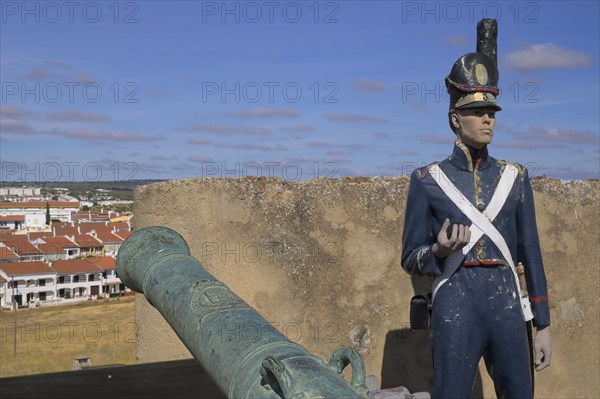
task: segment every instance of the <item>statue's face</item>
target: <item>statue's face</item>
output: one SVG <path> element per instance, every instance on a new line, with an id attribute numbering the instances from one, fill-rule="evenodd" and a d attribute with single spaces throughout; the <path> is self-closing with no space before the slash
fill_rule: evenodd
<path id="1" fill-rule="evenodd" d="M 458 134 L 462 142 L 474 148 L 481 149 L 492 141 L 494 127 L 496 122 L 494 108 L 475 108 L 459 110 L 452 116 L 452 122 L 458 131 Z"/>

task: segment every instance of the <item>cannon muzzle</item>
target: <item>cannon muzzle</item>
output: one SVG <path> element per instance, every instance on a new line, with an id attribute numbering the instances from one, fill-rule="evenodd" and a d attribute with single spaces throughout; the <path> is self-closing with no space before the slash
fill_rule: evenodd
<path id="1" fill-rule="evenodd" d="M 205 270 L 199 261 L 191 256 L 187 243 L 176 231 L 163 227 L 149 227 L 137 231 L 128 238 L 120 248 L 117 259 L 117 272 L 123 283 L 135 291 L 144 294 L 148 301 L 161 313 L 196 359 L 206 370 L 229 398 L 248 398 L 338 399 L 370 398 L 365 382 L 364 364 L 359 354 L 351 348 L 343 348 L 335 352 L 328 363 L 313 355 L 305 348 L 289 340 L 225 285 Z M 352 380 L 349 384 L 340 373 L 349 363 L 352 367 Z"/>

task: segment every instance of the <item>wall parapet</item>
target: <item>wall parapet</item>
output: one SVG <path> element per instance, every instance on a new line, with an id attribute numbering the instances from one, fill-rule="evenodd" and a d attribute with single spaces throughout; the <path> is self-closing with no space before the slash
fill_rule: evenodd
<path id="1" fill-rule="evenodd" d="M 352 177 L 291 182 L 276 178 L 190 179 L 163 182 L 138 187 L 135 192 L 135 225 L 136 229 L 156 225 L 168 226 L 180 233 L 188 242 L 193 256 L 200 260 L 208 271 L 227 285 L 288 337 L 323 358 L 340 346 L 353 346 L 365 359 L 367 373 L 376 375 L 384 387 L 405 386 L 411 391 L 431 391 L 431 367 L 430 341 L 428 332 L 410 331 L 408 309 L 410 296 L 427 289 L 430 279 L 410 277 L 400 267 L 401 240 L 409 176 L 372 178 Z M 541 397 L 595 397 L 599 394 L 600 383 L 597 371 L 600 349 L 595 329 L 600 320 L 598 303 L 600 255 L 599 202 L 600 182 L 596 180 L 568 181 L 536 177 L 532 179 L 542 251 L 549 285 L 554 351 L 553 366 L 536 376 L 536 394 Z M 138 295 L 136 299 L 136 317 L 138 325 L 137 356 L 140 363 L 186 358 L 191 356 L 156 310 Z M 219 331 L 228 339 L 251 339 L 252 329 L 247 326 L 226 326 Z M 480 388 L 487 397 L 494 397 L 493 386 L 483 370 Z"/>

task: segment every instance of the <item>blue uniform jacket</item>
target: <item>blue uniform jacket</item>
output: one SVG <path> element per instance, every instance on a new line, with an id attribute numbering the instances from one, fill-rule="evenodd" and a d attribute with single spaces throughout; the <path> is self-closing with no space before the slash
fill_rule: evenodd
<path id="1" fill-rule="evenodd" d="M 401 265 L 409 274 L 428 275 L 440 275 L 444 267 L 444 259 L 437 258 L 432 251 L 432 246 L 437 240 L 437 236 L 445 219 L 449 218 L 451 222 L 460 222 L 470 226 L 471 222 L 445 194 L 429 174 L 430 165 L 414 171 L 411 178 L 406 208 Z M 547 294 L 547 286 L 540 248 L 536 222 L 533 195 L 527 171 L 523 166 L 514 163 L 519 172 L 506 202 L 492 223 L 505 239 L 512 256 L 515 266 L 519 261 L 524 264 L 527 286 L 534 316 L 534 325 L 541 328 L 550 324 L 550 318 Z M 491 158 L 485 148 L 477 161 L 473 162 L 469 150 L 464 144 L 457 142 L 452 155 L 438 164 L 455 186 L 480 210 L 484 210 L 491 199 L 505 166 L 507 162 Z M 485 234 L 466 256 L 463 262 L 465 266 L 508 265 L 501 252 Z"/>

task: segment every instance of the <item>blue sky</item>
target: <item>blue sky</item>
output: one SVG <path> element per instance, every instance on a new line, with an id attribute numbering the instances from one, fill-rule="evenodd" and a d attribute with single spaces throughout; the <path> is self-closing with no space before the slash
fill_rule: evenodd
<path id="1" fill-rule="evenodd" d="M 600 178 L 599 83 L 600 13 L 598 1 L 467 2 L 357 1 L 226 1 L 39 2 L 2 1 L 0 37 L 2 97 L 0 104 L 0 179 L 6 181 L 169 179 L 199 177 L 275 176 L 293 180 L 321 177 L 396 175 L 409 173 L 415 168 L 446 157 L 450 153 L 454 136 L 447 124 L 448 101 L 443 81 L 456 59 L 475 50 L 475 29 L 478 19 L 495 16 L 499 21 L 500 112 L 490 153 L 495 157 L 527 165 L 531 175 L 568 179 Z"/>

